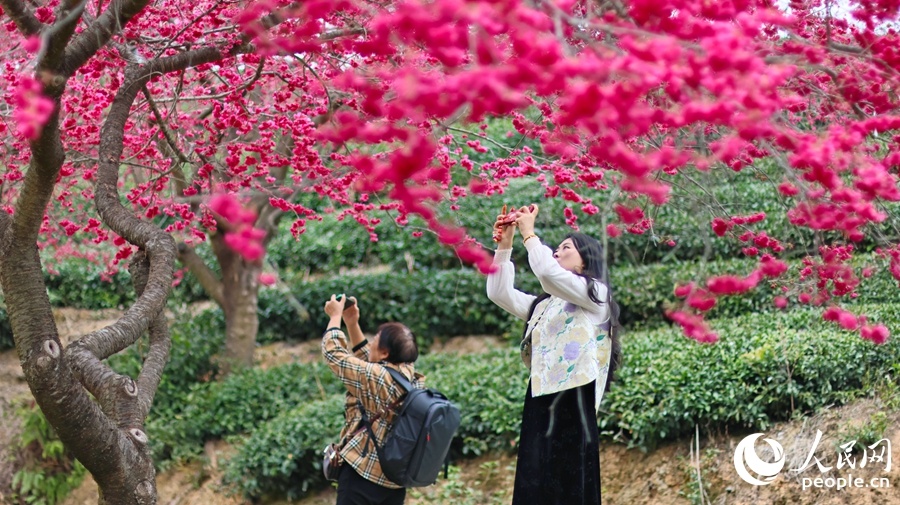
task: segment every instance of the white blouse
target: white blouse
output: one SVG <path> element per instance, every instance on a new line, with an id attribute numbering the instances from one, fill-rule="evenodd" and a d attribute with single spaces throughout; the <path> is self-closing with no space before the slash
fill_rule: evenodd
<path id="1" fill-rule="evenodd" d="M 595 408 L 598 408 L 605 388 L 611 351 L 611 342 L 607 332 L 600 326 L 609 319 L 608 304 L 592 302 L 587 291 L 587 279 L 562 268 L 553 257 L 551 249 L 533 237 L 525 242 L 530 267 L 539 280 L 544 291 L 551 296 L 536 307 L 527 325 L 526 339 L 531 339 L 531 347 L 522 355 L 531 371 L 532 395 L 538 396 L 576 387 L 596 381 Z M 527 320 L 529 309 L 536 297 L 514 289 L 514 267 L 510 259 L 512 249 L 496 250 L 494 260 L 499 270 L 487 277 L 487 296 L 499 306 L 520 319 Z M 597 298 L 604 301 L 607 296 L 607 286 L 595 280 Z"/>

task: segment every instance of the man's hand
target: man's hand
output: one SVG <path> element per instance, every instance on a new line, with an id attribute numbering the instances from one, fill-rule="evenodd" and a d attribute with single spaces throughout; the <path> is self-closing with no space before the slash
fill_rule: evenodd
<path id="1" fill-rule="evenodd" d="M 358 301 L 355 297 L 350 297 L 346 299 L 352 302 L 352 303 L 345 307 L 342 312 L 342 316 L 345 324 L 348 328 L 354 325 L 358 325 L 360 314 L 359 306 Z"/>
<path id="2" fill-rule="evenodd" d="M 330 299 L 325 303 L 324 310 L 326 314 L 330 317 L 334 318 L 335 316 L 340 317 L 344 309 L 346 298 L 343 294 L 338 301 L 336 295 L 332 294 Z"/>

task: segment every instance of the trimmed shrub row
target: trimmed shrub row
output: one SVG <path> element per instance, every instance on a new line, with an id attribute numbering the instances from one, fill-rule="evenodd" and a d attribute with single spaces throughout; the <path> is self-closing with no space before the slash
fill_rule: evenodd
<path id="1" fill-rule="evenodd" d="M 134 302 L 135 296 L 130 274 L 125 269 L 117 271 L 111 279 L 104 279 L 101 274 L 102 268 L 84 259 L 72 258 L 57 265 L 58 274 L 52 275 L 45 272 L 45 281 L 51 305 L 94 310 L 98 309 L 115 308 L 129 305 Z"/>
<path id="2" fill-rule="evenodd" d="M 299 321 L 294 309 L 278 290 L 264 290 L 260 292 L 260 341 L 318 338 L 328 322 L 321 308 L 332 294 L 344 293 L 359 298 L 361 310 L 361 327 L 368 332 L 374 332 L 379 324 L 389 321 L 402 321 L 417 335 L 420 345 L 428 344 L 435 336 L 502 334 L 510 329 L 510 317 L 486 298 L 485 277 L 475 271 L 459 269 L 450 271 L 436 271 L 408 273 L 385 273 L 366 275 L 344 275 L 312 282 L 299 283 L 292 287 L 294 297 L 310 309 L 310 321 Z"/>
<path id="3" fill-rule="evenodd" d="M 358 297 L 363 308 L 361 324 L 366 331 L 373 331 L 383 322 L 394 320 L 408 324 L 424 346 L 435 337 L 474 334 L 519 335 L 522 325 L 486 298 L 484 276 L 470 269 L 451 270 L 337 276 L 318 281 L 295 283 L 291 294 L 309 309 L 311 318 L 305 321 L 300 319 L 294 307 L 283 293 L 275 289 L 261 289 L 259 296 L 260 327 L 258 341 L 262 343 L 287 340 L 304 340 L 318 337 L 327 321 L 319 308 L 332 294 L 345 293 Z M 611 268 L 614 295 L 621 308 L 622 323 L 629 329 L 650 328 L 668 324 L 665 314 L 668 307 L 677 301 L 672 292 L 676 284 L 722 274 L 747 272 L 754 267 L 754 260 L 741 258 L 703 263 L 690 262 Z M 762 282 L 758 288 L 744 295 L 721 298 L 707 316 L 711 319 L 775 310 L 771 300 L 780 292 L 780 286 Z M 857 261 L 881 265 L 865 283 L 857 298 L 841 301 L 848 304 L 889 302 L 896 299 L 899 287 L 881 260 L 870 254 L 859 256 Z M 12 347 L 11 333 L 5 311 L 0 303 L 0 349 Z M 520 267 L 519 288 L 529 292 L 539 292 L 539 286 L 532 274 Z M 224 328 L 224 317 L 217 307 L 203 313 L 211 324 Z M 519 258 L 517 264 L 526 264 L 527 260 Z"/>
<path id="4" fill-rule="evenodd" d="M 747 275 L 755 266 L 755 260 L 738 258 L 704 263 L 688 262 L 673 264 L 662 264 L 610 269 L 615 297 L 621 308 L 623 324 L 630 329 L 651 328 L 670 323 L 664 312 L 679 300 L 674 295 L 675 286 L 690 281 L 699 281 L 715 275 Z M 778 279 L 772 282 L 762 282 L 753 290 L 740 296 L 727 296 L 718 298 L 716 306 L 707 313 L 707 319 L 729 318 L 778 310 L 773 305 L 774 297 L 783 294 L 782 287 L 786 281 Z M 888 303 L 896 301 L 900 295 L 897 280 L 892 277 L 885 262 L 873 254 L 860 254 L 854 262 L 859 276 L 861 264 L 878 265 L 870 278 L 865 278 L 856 298 L 842 297 L 840 303 L 848 306 L 876 303 Z M 787 261 L 791 269 L 788 276 L 795 278 L 800 261 Z M 796 303 L 796 294 L 791 301 Z"/>
<path id="5" fill-rule="evenodd" d="M 895 382 L 900 376 L 900 339 L 894 338 L 879 346 L 823 320 L 815 309 L 799 309 L 794 311 L 763 316 L 749 314 L 714 325 L 722 340 L 714 345 L 699 345 L 682 337 L 673 329 L 664 329 L 628 336 L 623 343 L 625 361 L 619 376 L 619 382 L 604 403 L 606 414 L 601 420 L 601 428 L 608 434 L 618 434 L 633 446 L 648 449 L 663 441 L 689 435 L 697 425 L 708 431 L 731 427 L 764 430 L 775 421 L 790 419 L 794 414 L 812 412 L 831 404 L 838 404 L 867 391 L 884 376 Z M 900 305 L 895 303 L 859 306 L 872 319 L 893 328 L 900 326 Z"/>
<path id="6" fill-rule="evenodd" d="M 321 450 L 327 443 L 335 441 L 342 425 L 344 400 L 343 387 L 337 384 L 338 389 L 323 400 L 312 393 L 299 400 L 296 406 L 258 425 L 248 425 L 247 436 L 236 455 L 228 464 L 225 480 L 249 498 L 270 495 L 285 496 L 291 500 L 325 484 L 321 471 Z M 450 355 L 422 357 L 418 369 L 427 375 L 429 386 L 441 390 L 456 402 L 461 409 L 462 421 L 452 452 L 453 457 L 478 454 L 488 451 L 508 451 L 514 449 L 517 441 L 524 390 L 527 379 L 525 369 L 517 355 L 505 347 L 485 355 L 463 357 Z M 236 395 L 229 408 L 245 410 L 248 402 L 240 401 L 243 395 Z M 273 370 L 265 374 L 271 387 L 277 384 L 277 373 Z M 255 382 L 243 388 L 252 394 Z M 321 367 L 315 365 L 305 365 L 313 370 Z M 243 384 L 239 379 L 234 384 Z"/>
<path id="7" fill-rule="evenodd" d="M 603 434 L 647 451 L 662 441 L 692 435 L 697 424 L 706 432 L 728 429 L 765 430 L 771 424 L 864 394 L 881 378 L 900 376 L 900 341 L 894 339 L 880 347 L 822 321 L 816 310 L 805 309 L 762 317 L 748 315 L 728 320 L 720 330 L 721 341 L 714 345 L 701 345 L 686 339 L 671 329 L 631 333 L 623 339 L 624 361 L 612 391 L 604 401 L 599 426 Z M 343 394 L 334 391 L 324 400 L 313 394 L 292 409 L 254 427 L 248 424 L 247 438 L 229 465 L 228 476 L 230 483 L 247 496 L 284 495 L 295 498 L 322 484 L 319 451 L 337 436 L 340 424 Z M 457 457 L 499 450 L 513 450 L 516 446 L 527 376 L 515 348 L 507 347 L 483 354 L 424 356 L 418 366 L 428 377 L 428 383 L 448 395 L 461 408 L 462 424 L 452 453 Z M 900 321 L 900 304 L 861 306 L 872 318 L 895 328 Z M 232 408 L 243 409 L 242 394 L 234 394 Z M 266 373 L 273 388 L 278 378 L 274 371 Z M 246 388 L 252 391 L 257 383 L 252 381 Z"/>
<path id="8" fill-rule="evenodd" d="M 362 302 L 361 324 L 366 331 L 374 331 L 379 323 L 394 320 L 406 323 L 424 344 L 439 336 L 486 334 L 520 334 L 521 323 L 493 304 L 485 295 L 485 276 L 468 269 L 445 271 L 338 276 L 320 281 L 295 284 L 292 294 L 310 309 L 311 320 L 300 322 L 294 309 L 281 293 L 275 290 L 263 290 L 260 294 L 260 342 L 316 338 L 327 322 L 319 307 L 333 293 L 345 293 L 356 296 Z M 669 324 L 664 312 L 677 301 L 673 293 L 676 284 L 716 275 L 748 273 L 754 266 L 754 261 L 748 258 L 702 263 L 659 264 L 611 269 L 614 296 L 620 306 L 622 323 L 629 329 L 650 328 Z M 722 297 L 708 314 L 709 319 L 740 316 L 744 314 L 774 311 L 773 297 L 781 293 L 780 284 L 763 283 L 746 295 Z M 846 304 L 881 303 L 897 300 L 898 284 L 886 268 L 878 268 L 872 277 L 868 278 L 856 299 L 841 300 Z M 521 269 L 517 281 L 521 290 L 536 293 L 540 289 L 534 275 Z M 860 256 L 859 261 L 882 262 L 872 255 Z"/>
<path id="9" fill-rule="evenodd" d="M 344 396 L 335 394 L 324 400 L 312 400 L 284 412 L 269 422 L 261 425 L 246 439 L 239 452 L 228 464 L 224 480 L 246 496 L 257 497 L 268 495 L 286 496 L 290 501 L 326 484 L 321 469 L 322 451 L 327 444 L 335 441 L 343 424 L 342 410 L 344 401 Z"/>
<path id="10" fill-rule="evenodd" d="M 134 302 L 135 294 L 130 275 L 125 268 L 116 272 L 110 280 L 101 275 L 102 270 L 99 266 L 81 258 L 71 258 L 55 266 L 59 273 L 53 274 L 45 273 L 45 280 L 51 305 L 58 307 L 70 307 L 91 310 L 126 307 Z M 170 298 L 183 303 L 189 303 L 207 298 L 200 285 L 188 276 L 178 287 L 173 290 Z"/>
<path id="11" fill-rule="evenodd" d="M 323 362 L 309 365 L 291 364 L 267 370 L 257 369 L 247 369 L 231 375 L 220 382 L 205 382 L 192 385 L 187 393 L 168 409 L 160 411 L 154 406 L 147 428 L 157 462 L 187 459 L 198 454 L 202 450 L 204 442 L 211 439 L 220 439 L 230 435 L 253 432 L 262 424 L 295 407 L 316 400 L 326 399 L 343 391 L 341 384 Z"/>
<path id="12" fill-rule="evenodd" d="M 213 357 L 221 350 L 224 343 L 224 325 L 219 325 L 211 313 L 207 312 L 195 316 L 181 311 L 170 325 L 170 333 L 172 342 L 169 360 L 164 370 L 160 385 L 155 396 L 152 413 L 154 417 L 174 418 L 189 403 L 191 390 L 198 384 L 206 383 L 214 379 L 219 369 Z M 133 377 L 137 377 L 143 363 L 148 344 L 145 337 L 126 350 L 109 358 L 108 362 L 113 369 Z"/>
<path id="13" fill-rule="evenodd" d="M 757 230 L 765 229 L 789 247 L 814 243 L 812 231 L 795 227 L 788 222 L 785 211 L 791 203 L 778 195 L 773 182 L 765 179 L 765 172 L 776 178 L 779 171 L 763 166 L 758 173 L 750 170 L 718 176 L 707 181 L 702 191 L 684 187 L 673 188 L 673 196 L 665 207 L 647 208 L 647 217 L 654 220 L 653 228 L 640 235 L 626 233 L 609 241 L 609 256 L 614 271 L 633 266 L 693 261 L 701 257 L 716 262 L 741 256 L 741 249 L 748 244 L 730 238 L 718 238 L 711 231 L 709 206 L 703 203 L 712 194 L 717 201 L 716 211 L 740 215 L 767 212 L 766 222 L 750 226 Z M 362 265 L 389 265 L 394 271 L 459 269 L 462 265 L 451 249 L 442 246 L 419 220 L 412 216 L 409 226 L 400 227 L 387 217 L 377 228 L 379 240 L 372 243 L 367 230 L 351 219 L 337 221 L 335 214 L 324 213 L 327 203 L 310 195 L 307 205 L 322 211 L 323 221 L 308 221 L 306 232 L 297 240 L 289 232 L 290 220 L 281 222 L 281 231 L 268 246 L 268 260 L 279 267 L 287 279 L 311 273 L 329 274 Z M 553 245 L 561 241 L 570 230 L 564 223 L 564 212 L 568 207 L 577 212 L 580 205 L 557 198 L 545 200 L 543 187 L 534 180 L 514 180 L 504 194 L 489 197 L 471 196 L 452 203 L 459 208 L 451 211 L 449 202 L 443 203 L 440 212 L 447 221 L 466 227 L 475 239 L 488 248 L 494 247 L 490 237 L 493 220 L 503 202 L 512 203 L 539 202 L 543 207 L 536 226 L 544 242 Z M 119 271 L 110 282 L 101 277 L 99 268 L 86 260 L 74 258 L 57 264 L 58 274 L 45 276 L 52 305 L 92 309 L 127 306 L 134 298 L 129 275 Z M 207 297 L 198 283 L 188 274 L 172 294 L 178 299 L 188 303 Z M 599 214 L 579 218 L 581 230 L 598 237 L 603 233 L 601 220 Z M 610 192 L 592 192 L 587 194 L 599 208 L 605 209 Z M 838 235 L 823 233 L 819 242 L 842 241 Z M 208 247 L 200 247 L 197 252 L 208 261 L 214 259 Z M 865 242 L 856 245 L 859 251 L 871 251 L 873 243 Z M 802 256 L 806 251 L 789 249 L 784 255 Z M 515 252 L 517 261 L 524 260 L 524 251 L 520 246 Z M 417 239 L 412 232 L 425 230 L 425 234 Z M 900 204 L 886 203 L 891 209 Z"/>

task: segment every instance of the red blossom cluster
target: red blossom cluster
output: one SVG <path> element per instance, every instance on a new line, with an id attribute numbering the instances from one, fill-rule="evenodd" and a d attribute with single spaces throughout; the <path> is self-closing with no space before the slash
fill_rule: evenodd
<path id="1" fill-rule="evenodd" d="M 222 223 L 225 243 L 249 262 L 260 261 L 265 253 L 263 242 L 265 235 L 264 231 L 254 227 L 257 216 L 256 212 L 245 208 L 240 203 L 233 195 L 220 193 L 213 196 L 208 203 L 208 208 Z"/>
<path id="2" fill-rule="evenodd" d="M 712 331 L 702 317 L 691 313 L 680 311 L 668 312 L 668 317 L 681 326 L 685 335 L 701 343 L 714 343 L 718 341 L 718 335 Z"/>
<path id="3" fill-rule="evenodd" d="M 37 79 L 27 76 L 22 76 L 11 98 L 12 104 L 15 108 L 14 119 L 16 126 L 16 132 L 23 138 L 30 141 L 37 140 L 45 124 L 54 110 L 54 102 L 43 94 L 43 87 Z"/>
<path id="4" fill-rule="evenodd" d="M 764 278 L 774 279 L 783 276 L 788 270 L 788 264 L 770 255 L 766 254 L 759 261 L 758 268 L 745 276 L 726 275 L 714 276 L 708 279 L 705 288 L 699 287 L 693 282 L 676 286 L 673 293 L 676 297 L 684 299 L 684 306 L 697 312 L 689 312 L 685 310 L 677 311 L 678 319 L 672 318 L 675 322 L 681 325 L 686 335 L 692 338 L 699 338 L 699 341 L 707 341 L 708 327 L 697 322 L 703 320 L 702 314 L 709 311 L 717 304 L 717 297 L 739 295 L 754 289 Z M 779 296 L 772 301 L 779 308 L 787 307 L 787 299 Z"/>
<path id="5" fill-rule="evenodd" d="M 854 293 L 861 281 L 844 260 L 831 257 L 834 251 L 865 239 L 889 217 L 883 202 L 899 202 L 900 104 L 897 97 L 898 35 L 881 24 L 897 17 L 900 0 L 856 2 L 846 18 L 822 15 L 826 0 L 794 0 L 781 10 L 770 1 L 633 0 L 615 8 L 610 3 L 558 0 L 537 3 L 520 0 L 402 0 L 374 3 L 357 0 L 253 1 L 175 0 L 148 5 L 70 75 L 51 98 L 44 89 L 61 76 L 33 72 L 49 45 L 4 12 L 0 84 L 10 121 L 0 121 L 0 154 L 4 160 L 3 211 L 10 212 L 32 154 L 27 141 L 38 139 L 56 107 L 59 114 L 59 136 L 65 155 L 48 221 L 42 227 L 42 246 L 69 254 L 96 255 L 112 266 L 131 253 L 126 243 L 97 254 L 89 246 L 117 238 L 89 223 L 102 124 L 123 81 L 126 68 L 204 50 L 218 50 L 220 58 L 174 72 L 160 71 L 145 86 L 131 110 L 123 140 L 121 189 L 137 214 L 193 245 L 218 227 L 199 203 L 220 191 L 245 202 L 251 194 L 294 219 L 290 230 L 298 238 L 318 213 L 296 202 L 298 193 L 317 193 L 339 217 L 356 220 L 375 241 L 381 220 L 404 225 L 415 214 L 423 219 L 441 242 L 486 273 L 491 270 L 490 255 L 466 231 L 438 218 L 435 204 L 476 195 L 501 195 L 512 179 L 527 178 L 544 185 L 546 196 L 571 202 L 562 219 L 572 227 L 603 212 L 601 195 L 614 199 L 605 232 L 613 239 L 623 232 L 652 235 L 654 206 L 671 205 L 672 189 L 748 170 L 760 159 L 772 160 L 777 170 L 771 193 L 785 200 L 789 222 L 836 238 L 795 275 L 811 289 L 775 298 L 775 306 L 786 307 L 789 295 L 817 306 Z M 709 311 L 718 296 L 737 295 L 789 272 L 778 256 L 791 246 L 764 230 L 766 214 L 726 216 L 708 201 L 712 232 L 724 240 L 738 239 L 747 258 L 761 258 L 751 274 L 717 276 L 684 294 L 688 311 Z M 508 149 L 488 134 L 486 119 L 509 118 L 512 134 L 541 147 Z M 264 251 L 251 223 L 227 234 L 236 247 L 258 260 Z M 697 313 L 675 312 L 687 332 L 703 340 L 710 333 Z M 234 205 L 216 197 L 209 202 L 227 222 L 243 222 Z M 54 22 L 56 1 L 33 9 L 36 22 Z M 879 341 L 882 331 L 863 324 L 864 337 Z M 94 17 L 84 17 L 75 26 L 75 36 L 89 28 Z M 102 12 L 108 5 L 88 0 L 84 12 Z M 900 280 L 900 260 L 889 252 L 891 272 Z M 67 244 L 83 235 L 90 237 L 88 247 Z M 896 244 L 881 243 L 885 251 L 896 251 Z M 662 240 L 672 247 L 678 236 Z"/>
<path id="6" fill-rule="evenodd" d="M 868 324 L 866 316 L 858 316 L 844 309 L 834 306 L 829 306 L 823 313 L 823 320 L 834 322 L 845 330 L 858 331 L 862 337 L 877 344 L 881 344 L 885 343 L 890 334 L 889 330 L 882 324 Z"/>

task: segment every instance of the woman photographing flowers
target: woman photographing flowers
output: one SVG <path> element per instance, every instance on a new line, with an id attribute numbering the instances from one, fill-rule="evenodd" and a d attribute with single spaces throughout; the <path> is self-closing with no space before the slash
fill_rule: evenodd
<path id="1" fill-rule="evenodd" d="M 598 433 L 596 413 L 618 361 L 619 349 L 616 333 L 618 309 L 612 301 L 609 286 L 601 281 L 606 278 L 602 247 L 597 240 L 582 233 L 571 233 L 553 252 L 535 233 L 535 219 L 539 210 L 536 204 L 518 209 L 513 215 L 499 215 L 494 225 L 495 240 L 499 240 L 493 263 L 499 268 L 487 278 L 487 296 L 502 309 L 527 322 L 522 345 L 523 360 L 530 370 L 530 378 L 525 397 L 512 504 L 571 505 L 599 505 L 601 501 Z M 537 276 L 544 293 L 537 297 L 514 289 L 514 266 L 510 260 L 516 227 L 520 230 L 531 270 Z"/>

